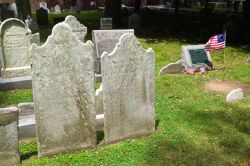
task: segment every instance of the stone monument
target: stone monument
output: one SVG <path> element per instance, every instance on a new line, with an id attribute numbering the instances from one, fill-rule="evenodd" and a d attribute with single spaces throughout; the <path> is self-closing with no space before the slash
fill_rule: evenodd
<path id="1" fill-rule="evenodd" d="M 84 149 L 84 148 L 95 147 L 96 143 L 96 123 L 95 98 L 94 58 L 93 60 L 94 48 L 93 44 L 89 41 L 86 43 L 81 42 L 72 31 L 72 29 L 66 23 L 60 23 L 55 25 L 51 35 L 43 45 L 39 47 L 33 44 L 30 51 L 33 58 L 33 93 L 36 119 L 36 123 L 38 143 L 38 156 L 46 156 Z"/>
<path id="2" fill-rule="evenodd" d="M 155 131 L 155 109 L 154 105 L 155 93 L 154 64 L 154 53 L 152 49 L 145 50 L 141 47 L 136 38 L 133 34 L 123 34 L 113 52 L 109 54 L 105 51 L 101 58 L 102 72 L 103 100 L 105 141 L 107 144 L 115 142 L 120 140 L 138 137 L 151 134 Z"/>
<path id="3" fill-rule="evenodd" d="M 17 19 L 13 18 L 7 20 L 2 23 L 0 27 L 1 41 L 0 45 L 1 53 L 1 63 L 2 61 L 1 77 L 5 78 L 9 78 L 26 76 L 30 76 L 31 74 L 31 67 L 29 49 L 30 46 L 31 32 L 22 21 L 21 21 Z"/>

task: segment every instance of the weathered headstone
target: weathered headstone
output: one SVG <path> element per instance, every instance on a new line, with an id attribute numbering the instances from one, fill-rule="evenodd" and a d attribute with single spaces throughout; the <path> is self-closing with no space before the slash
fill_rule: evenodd
<path id="1" fill-rule="evenodd" d="M 83 7 L 83 1 L 81 0 L 76 0 L 76 9 L 78 14 L 79 14 Z"/>
<path id="2" fill-rule="evenodd" d="M 77 37 L 80 41 L 84 42 L 85 37 L 87 34 L 87 27 L 82 24 L 78 21 L 77 21 L 76 17 L 70 15 L 66 17 L 64 22 L 70 26 L 73 32 Z"/>
<path id="3" fill-rule="evenodd" d="M 108 52 L 108 53 L 112 52 L 115 47 L 115 46 L 119 41 L 120 38 L 123 34 L 128 33 L 134 34 L 134 30 L 132 29 L 128 29 L 126 30 L 93 30 L 92 33 L 92 38 L 95 45 L 96 52 L 96 56 L 95 71 L 96 73 L 100 74 L 101 72 L 100 57 L 104 51 Z"/>
<path id="4" fill-rule="evenodd" d="M 205 45 L 191 45 L 189 46 L 182 46 L 182 51 L 181 55 L 182 57 L 183 65 L 187 67 L 190 67 L 197 64 L 205 64 L 210 65 L 212 62 L 212 60 L 209 52 L 205 51 L 204 48 Z"/>
<path id="5" fill-rule="evenodd" d="M 56 5 L 55 8 L 55 13 L 56 13 L 60 14 L 61 12 L 61 7 L 58 5 Z"/>
<path id="6" fill-rule="evenodd" d="M 48 25 L 48 11 L 41 7 L 40 9 L 36 10 L 37 24 L 41 26 L 45 26 Z"/>
<path id="7" fill-rule="evenodd" d="M 39 150 L 38 153 L 39 156 L 49 156 L 55 154 L 78 150 L 90 147 L 94 147 L 96 143 L 96 128 L 95 95 L 94 65 L 94 61 L 93 57 L 94 51 L 93 45 L 90 41 L 85 44 L 77 39 L 69 26 L 64 23 L 55 24 L 51 34 L 43 46 L 38 47 L 33 44 L 31 48 L 31 52 L 33 61 L 33 93 L 35 109 L 37 129 L 37 134 Z"/>
<path id="8" fill-rule="evenodd" d="M 70 9 L 70 11 L 68 12 L 72 13 L 77 12 L 77 7 L 75 6 L 71 6 Z"/>
<path id="9" fill-rule="evenodd" d="M 138 30 L 140 29 L 140 16 L 137 14 L 136 13 L 132 14 L 130 17 L 129 15 L 128 27 L 129 29 L 133 29 Z"/>
<path id="10" fill-rule="evenodd" d="M 105 142 L 110 143 L 125 139 L 138 137 L 151 134 L 155 131 L 155 121 L 154 100 L 155 96 L 154 63 L 154 53 L 152 49 L 145 50 L 141 47 L 136 38 L 133 34 L 124 34 L 115 48 L 113 52 L 109 54 L 106 52 L 101 56 L 102 72 L 103 100 L 104 115 L 104 122 Z"/>
<path id="11" fill-rule="evenodd" d="M 29 50 L 30 44 L 31 32 L 22 21 L 13 18 L 5 21 L 1 24 L 0 29 L 0 33 L 2 38 L 1 42 L 2 56 L 1 54 L 2 63 L 1 76 L 5 78 L 19 77 L 26 76 L 30 76 L 31 74 L 31 66 Z"/>
<path id="12" fill-rule="evenodd" d="M 112 18 L 101 18 L 100 21 L 100 29 L 103 30 L 108 30 L 112 29 Z"/>
<path id="13" fill-rule="evenodd" d="M 0 109 L 0 164 L 1 166 L 5 166 L 18 165 L 20 161 L 19 151 L 18 136 L 18 109 L 15 107 L 11 107 L 7 108 L 4 108 Z"/>
<path id="14" fill-rule="evenodd" d="M 250 63 L 250 56 L 247 60 L 247 63 Z"/>
<path id="15" fill-rule="evenodd" d="M 36 21 L 33 21 L 32 17 L 28 15 L 27 18 L 26 20 L 25 18 L 25 22 L 28 28 L 32 31 L 36 30 L 37 29 L 37 25 Z"/>

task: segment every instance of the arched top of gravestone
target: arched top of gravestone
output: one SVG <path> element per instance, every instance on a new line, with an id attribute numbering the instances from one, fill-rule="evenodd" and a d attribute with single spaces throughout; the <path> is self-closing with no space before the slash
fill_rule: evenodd
<path id="1" fill-rule="evenodd" d="M 66 48 L 72 45 L 77 46 L 81 45 L 80 46 L 85 52 L 87 51 L 88 53 L 82 55 L 84 56 L 92 55 L 93 53 L 88 54 L 90 53 L 88 52 L 93 52 L 94 45 L 93 44 L 91 41 L 87 41 L 86 43 L 81 42 L 77 37 L 77 36 L 72 33 L 72 31 L 71 27 L 67 24 L 63 22 L 55 25 L 52 30 L 52 33 L 48 38 L 44 44 L 40 46 L 40 47 L 33 43 L 30 49 L 33 51 L 37 49 L 44 49 L 51 50 L 60 44 L 64 45 L 65 47 L 63 48 Z M 43 55 L 46 56 L 46 55 L 47 54 Z M 90 57 L 93 58 L 93 56 Z"/>
<path id="2" fill-rule="evenodd" d="M 31 32 L 29 28 L 28 28 L 24 22 L 18 19 L 14 18 L 9 18 L 11 19 L 8 19 L 2 22 L 2 24 L 0 21 L 0 31 L 1 37 L 2 39 L 5 32 L 5 30 L 6 30 L 11 27 L 14 26 L 21 27 L 27 31 L 27 36 L 29 32 L 30 34 Z"/>
<path id="3" fill-rule="evenodd" d="M 153 56 L 154 54 L 154 52 L 152 48 L 148 48 L 146 51 L 145 49 L 141 47 L 140 42 L 138 42 L 136 37 L 135 35 L 130 33 L 125 33 L 127 34 L 123 34 L 120 38 L 119 41 L 116 45 L 114 49 L 111 53 L 106 52 L 106 51 L 101 55 L 101 59 L 105 59 L 109 57 L 111 57 L 117 54 L 118 54 L 124 50 L 129 50 L 137 52 L 141 52 L 140 53 L 136 54 L 140 56 L 144 55 L 148 55 Z M 126 57 L 131 59 L 132 58 L 137 58 L 135 57 L 129 57 L 129 55 L 133 55 L 135 54 L 131 54 L 125 55 L 121 56 L 122 59 L 126 58 Z M 144 51 L 144 54 L 139 54 L 142 53 L 143 53 Z"/>
<path id="4" fill-rule="evenodd" d="M 12 18 L 6 20 L 1 24 L 0 29 L 1 40 L 0 44 L 2 48 L 2 67 L 5 68 L 28 66 L 30 65 L 30 61 L 29 50 L 30 44 L 31 32 L 24 22 L 18 19 Z"/>
<path id="5" fill-rule="evenodd" d="M 71 15 L 70 15 L 66 17 L 64 23 L 68 24 L 71 28 L 74 34 L 76 34 L 76 35 L 80 41 L 81 40 L 83 43 L 85 38 L 85 37 L 87 33 L 87 27 L 82 24 L 78 21 L 77 21 L 76 17 L 75 17 Z"/>

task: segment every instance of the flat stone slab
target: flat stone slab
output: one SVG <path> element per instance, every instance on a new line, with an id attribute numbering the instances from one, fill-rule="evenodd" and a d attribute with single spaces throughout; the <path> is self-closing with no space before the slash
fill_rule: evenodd
<path id="1" fill-rule="evenodd" d="M 242 89 L 240 88 L 232 90 L 229 94 L 228 94 L 226 98 L 226 102 L 230 103 L 231 102 L 239 101 L 244 99 L 244 94 Z"/>
<path id="2" fill-rule="evenodd" d="M 22 103 L 18 104 L 19 114 L 19 116 L 23 116 L 34 115 L 34 103 L 30 102 L 25 102 L 27 103 Z"/>
<path id="3" fill-rule="evenodd" d="M 18 137 L 18 109 L 15 107 L 10 107 L 8 108 L 4 108 L 0 109 L 0 165 L 3 166 L 18 165 L 20 162 L 19 150 Z"/>
<path id="4" fill-rule="evenodd" d="M 183 68 L 181 64 L 177 63 L 171 63 L 161 69 L 159 74 L 161 75 L 168 74 L 176 74 L 181 73 L 181 72 Z"/>
<path id="5" fill-rule="evenodd" d="M 19 140 L 25 140 L 33 138 L 37 137 L 36 136 L 36 124 L 35 115 L 30 115 L 32 116 L 28 116 L 20 117 L 18 125 L 19 129 Z M 104 114 L 98 114 L 100 115 L 96 115 L 97 130 L 102 130 L 104 127 Z"/>
<path id="6" fill-rule="evenodd" d="M 8 78 L 0 78 L 0 89 L 3 90 L 7 90 L 24 89 L 32 89 L 32 77 L 30 76 L 24 76 L 26 77 L 22 77 Z"/>

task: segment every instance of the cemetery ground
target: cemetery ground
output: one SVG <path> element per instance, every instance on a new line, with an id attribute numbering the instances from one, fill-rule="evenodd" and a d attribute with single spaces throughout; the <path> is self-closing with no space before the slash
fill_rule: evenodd
<path id="1" fill-rule="evenodd" d="M 152 47 L 155 52 L 155 58 L 156 98 L 155 102 L 156 108 L 156 118 L 157 120 L 155 133 L 151 136 L 139 139 L 123 141 L 116 144 L 105 146 L 99 146 L 94 150 L 89 150 L 68 154 L 53 157 L 37 158 L 36 140 L 32 140 L 27 142 L 22 142 L 20 146 L 22 165 L 250 165 L 250 100 L 247 96 L 243 101 L 230 104 L 225 103 L 226 94 L 208 91 L 204 87 L 207 82 L 211 80 L 223 80 L 238 81 L 245 84 L 250 84 L 250 66 L 245 61 L 249 57 L 250 49 L 248 45 L 234 45 L 228 46 L 225 50 L 225 69 L 217 69 L 224 65 L 223 51 L 212 52 L 211 55 L 216 69 L 204 75 L 198 73 L 194 75 L 179 74 L 175 75 L 165 75 L 161 76 L 158 74 L 161 68 L 168 63 L 177 61 L 180 57 L 181 46 L 191 44 L 201 44 L 181 37 L 177 38 L 161 38 L 150 35 L 142 34 L 138 36 L 141 43 L 144 48 Z M 21 102 L 28 102 L 32 101 L 32 90 L 14 90 L 16 91 L 0 92 L 0 107 L 3 107 L 17 104 Z M 95 27 L 94 21 L 99 21 L 99 13 L 93 12 L 94 14 L 88 24 L 83 23 L 87 26 Z M 40 29 L 42 41 L 45 41 L 51 30 L 45 27 Z M 98 134 L 98 142 L 102 142 L 103 134 L 101 130 Z M 82 13 L 81 17 L 84 20 L 88 13 Z"/>

